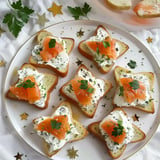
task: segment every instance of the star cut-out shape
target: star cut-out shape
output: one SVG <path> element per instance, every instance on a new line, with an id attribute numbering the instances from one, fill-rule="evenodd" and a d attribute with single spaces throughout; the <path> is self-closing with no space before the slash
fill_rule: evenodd
<path id="1" fill-rule="evenodd" d="M 69 156 L 70 159 L 74 159 L 80 155 L 77 154 L 78 150 L 75 150 L 73 146 L 72 148 L 67 150 L 68 154 L 66 155 Z"/>
<path id="2" fill-rule="evenodd" d="M 27 120 L 28 116 L 29 116 L 28 113 L 24 112 L 25 113 L 20 114 L 21 120 Z"/>
<path id="3" fill-rule="evenodd" d="M 149 37 L 146 39 L 148 43 L 152 43 L 153 41 L 154 40 L 150 37 Z"/>
<path id="4" fill-rule="evenodd" d="M 77 60 L 76 62 L 77 66 L 78 66 L 82 64 L 84 62 L 78 59 Z"/>
<path id="5" fill-rule="evenodd" d="M 5 66 L 6 62 L 2 60 L 0 60 L 0 67 Z"/>
<path id="6" fill-rule="evenodd" d="M 23 154 L 20 154 L 18 151 L 17 155 L 13 156 L 17 159 L 15 160 L 22 160 L 22 158 Z"/>
<path id="7" fill-rule="evenodd" d="M 54 1 L 51 8 L 48 8 L 48 11 L 52 12 L 53 16 L 56 16 L 58 14 L 63 14 L 61 10 L 62 10 L 62 5 L 57 5 Z"/>
<path id="8" fill-rule="evenodd" d="M 81 38 L 84 34 L 84 30 L 83 32 L 81 28 L 77 33 L 77 37 Z"/>
<path id="9" fill-rule="evenodd" d="M 46 17 L 45 14 L 46 13 L 41 14 L 43 15 L 37 14 L 38 18 L 37 23 L 42 26 L 45 26 L 45 23 L 49 21 Z"/>
<path id="10" fill-rule="evenodd" d="M 139 116 L 136 114 L 132 116 L 133 121 L 139 121 Z"/>
<path id="11" fill-rule="evenodd" d="M 1 34 L 5 32 L 0 26 L 0 37 L 1 35 Z"/>

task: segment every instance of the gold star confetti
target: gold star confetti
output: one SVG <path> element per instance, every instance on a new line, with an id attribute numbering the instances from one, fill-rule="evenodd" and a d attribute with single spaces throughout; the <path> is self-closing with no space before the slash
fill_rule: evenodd
<path id="1" fill-rule="evenodd" d="M 152 43 L 153 41 L 154 40 L 150 37 L 149 37 L 146 39 L 148 43 Z"/>
<path id="2" fill-rule="evenodd" d="M 132 116 L 133 121 L 139 121 L 139 115 L 138 117 L 136 113 L 135 115 Z"/>
<path id="3" fill-rule="evenodd" d="M 27 119 L 29 115 L 25 112 L 21 114 L 20 113 L 21 120 L 27 120 Z"/>
<path id="4" fill-rule="evenodd" d="M 18 151 L 17 155 L 13 156 L 17 159 L 15 160 L 22 160 L 22 158 L 23 154 L 20 154 Z"/>
<path id="5" fill-rule="evenodd" d="M 0 60 L 0 67 L 5 66 L 6 62 L 2 60 Z"/>
<path id="6" fill-rule="evenodd" d="M 1 35 L 1 34 L 5 32 L 0 26 L 0 37 Z"/>
<path id="7" fill-rule="evenodd" d="M 66 155 L 69 156 L 70 159 L 74 159 L 80 155 L 77 154 L 78 150 L 75 150 L 73 146 L 72 148 L 67 150 L 68 154 Z"/>
<path id="8" fill-rule="evenodd" d="M 44 26 L 46 22 L 50 21 L 46 18 L 45 13 L 41 15 L 37 14 L 38 18 L 37 23 L 42 26 Z"/>
<path id="9" fill-rule="evenodd" d="M 77 37 L 81 38 L 84 34 L 84 30 L 83 32 L 81 28 L 77 33 Z"/>
<path id="10" fill-rule="evenodd" d="M 77 60 L 76 62 L 75 62 L 78 66 L 82 64 L 84 62 L 78 59 Z"/>
<path id="11" fill-rule="evenodd" d="M 60 5 L 58 6 L 54 1 L 51 8 L 48 8 L 48 11 L 52 12 L 53 16 L 56 16 L 58 14 L 63 14 L 61 10 L 62 10 L 62 5 Z"/>

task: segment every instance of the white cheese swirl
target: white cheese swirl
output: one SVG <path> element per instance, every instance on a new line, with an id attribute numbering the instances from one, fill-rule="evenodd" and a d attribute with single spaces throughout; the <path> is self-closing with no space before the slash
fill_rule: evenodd
<path id="1" fill-rule="evenodd" d="M 65 138 L 60 140 L 61 139 L 59 139 L 52 134 L 49 133 L 45 131 L 36 130 L 36 132 L 40 137 L 44 138 L 45 141 L 49 144 L 50 148 L 49 152 L 52 152 L 59 149 L 64 146 L 67 142 L 73 139 L 80 134 L 74 125 L 72 121 L 72 117 L 70 116 L 72 116 L 69 109 L 65 106 L 60 106 L 62 107 L 58 107 L 58 108 L 54 113 L 52 116 L 54 118 L 56 116 L 62 115 L 66 115 L 68 118 L 68 122 L 70 126 L 70 131 L 65 133 Z M 40 123 L 44 120 L 48 118 L 51 118 L 49 117 L 39 117 L 41 118 L 37 118 L 34 122 L 34 128 Z"/>
<path id="2" fill-rule="evenodd" d="M 106 87 L 105 84 L 104 80 L 96 78 L 92 75 L 92 73 L 87 70 L 83 68 L 82 68 L 77 72 L 79 73 L 77 73 L 79 77 L 83 78 L 83 79 L 88 81 L 94 89 L 94 94 L 93 92 L 91 99 L 92 97 L 91 103 L 90 105 L 82 106 L 80 102 L 78 102 L 78 100 L 75 93 L 72 88 L 70 83 L 70 85 L 65 86 L 65 93 L 70 97 L 75 99 L 73 100 L 76 100 L 79 104 L 81 108 L 85 109 L 83 110 L 88 110 L 93 109 L 93 105 L 97 104 L 98 100 L 104 95 Z"/>
<path id="3" fill-rule="evenodd" d="M 60 43 L 63 47 L 64 48 L 63 51 L 62 51 L 54 58 L 53 58 L 50 60 L 46 62 L 45 63 L 40 55 L 40 50 L 44 49 L 42 48 L 44 47 L 40 45 L 36 45 L 32 51 L 32 55 L 35 60 L 36 60 L 38 64 L 41 64 L 48 65 L 57 69 L 58 70 L 62 70 L 66 69 L 67 66 L 69 62 L 69 57 L 67 53 L 67 48 L 65 40 L 64 40 L 60 38 L 54 37 L 50 37 L 56 40 L 56 42 Z"/>
<path id="4" fill-rule="evenodd" d="M 143 83 L 145 87 L 146 91 L 145 89 L 145 100 L 139 99 L 134 100 L 132 103 L 128 103 L 125 99 L 124 96 L 120 96 L 120 88 L 118 87 L 116 91 L 116 93 L 114 99 L 114 103 L 118 106 L 134 106 L 141 105 L 139 106 L 143 107 L 148 103 L 149 103 L 150 100 L 152 96 L 151 97 L 150 84 L 148 77 L 144 75 L 140 74 L 136 74 L 124 73 L 123 72 L 120 74 L 120 78 L 131 78 L 135 80 L 137 80 Z"/>
<path id="5" fill-rule="evenodd" d="M 18 74 L 19 80 L 17 84 L 15 85 L 17 86 L 23 82 L 25 77 L 32 76 L 34 76 L 35 79 L 38 87 L 40 91 L 40 99 L 34 102 L 33 104 L 37 105 L 38 107 L 42 107 L 42 109 L 45 105 L 45 104 L 47 97 L 46 92 L 46 88 L 44 86 L 43 81 L 44 75 L 41 73 L 40 73 L 37 71 L 30 68 L 24 68 L 20 70 L 18 70 Z"/>
<path id="6" fill-rule="evenodd" d="M 110 58 L 107 56 L 103 55 L 99 53 L 99 54 L 93 50 L 89 47 L 88 47 L 87 43 L 85 43 L 87 48 L 89 49 L 90 53 L 94 58 L 94 59 L 97 63 L 99 66 L 104 67 L 108 65 L 112 65 L 115 61 L 115 60 Z M 109 36 L 109 34 L 104 29 L 100 27 L 99 29 L 98 27 L 97 34 L 98 35 L 90 37 L 86 42 L 94 41 L 95 42 L 101 42 L 105 40 L 105 38 Z M 118 57 L 120 53 L 120 47 L 118 43 L 115 43 L 116 52 L 116 56 Z"/>
<path id="7" fill-rule="evenodd" d="M 119 149 L 124 145 L 130 143 L 132 139 L 134 136 L 134 129 L 131 122 L 131 119 L 126 116 L 122 111 L 119 111 L 115 110 L 117 111 L 112 111 L 109 115 L 104 118 L 99 125 L 100 131 L 104 138 L 108 148 L 112 151 L 115 152 Z M 101 128 L 102 124 L 107 120 L 112 120 L 118 123 L 119 120 L 122 121 L 122 125 L 124 128 L 124 130 L 126 134 L 126 136 L 122 144 L 118 144 L 113 141 L 108 134 L 104 131 L 102 127 Z"/>

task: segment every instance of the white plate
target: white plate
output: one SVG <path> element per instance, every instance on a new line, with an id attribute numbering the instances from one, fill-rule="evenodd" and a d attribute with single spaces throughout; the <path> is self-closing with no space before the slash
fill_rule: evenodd
<path id="1" fill-rule="evenodd" d="M 153 55 L 149 52 L 145 46 L 129 33 L 121 30 L 116 27 L 101 22 L 95 21 L 80 21 L 70 21 L 56 24 L 51 26 L 45 29 L 51 32 L 56 36 L 71 37 L 75 39 L 75 45 L 73 50 L 70 56 L 70 64 L 68 76 L 64 78 L 59 78 L 59 82 L 55 89 L 51 93 L 48 109 L 44 110 L 40 110 L 24 102 L 14 101 L 3 98 L 7 112 L 11 122 L 18 133 L 24 140 L 27 143 L 35 150 L 41 154 L 44 155 L 43 141 L 40 137 L 33 133 L 33 129 L 32 120 L 37 117 L 44 115 L 51 115 L 52 111 L 52 106 L 56 106 L 64 99 L 59 94 L 59 88 L 67 81 L 71 79 L 74 75 L 78 67 L 77 63 L 76 63 L 78 59 L 82 61 L 96 76 L 110 80 L 113 84 L 115 86 L 115 82 L 113 76 L 113 70 L 107 74 L 103 74 L 99 73 L 97 69 L 92 62 L 80 55 L 77 49 L 78 43 L 83 40 L 92 36 L 96 28 L 99 24 L 104 25 L 109 31 L 113 37 L 121 40 L 128 44 L 130 48 L 127 53 L 117 60 L 116 64 L 128 68 L 127 63 L 131 60 L 137 61 L 137 67 L 132 71 L 136 72 L 145 71 L 150 71 L 155 73 L 155 85 L 154 89 L 155 109 L 155 114 L 150 114 L 144 113 L 140 111 L 132 109 L 125 109 L 128 115 L 132 116 L 136 113 L 140 117 L 139 122 L 135 122 L 147 135 L 144 141 L 128 145 L 124 153 L 120 159 L 127 158 L 140 149 L 147 143 L 155 132 L 158 126 L 160 119 L 159 97 L 160 89 L 160 76 L 159 78 L 160 72 L 159 66 Z M 91 135 L 80 141 L 65 145 L 63 149 L 52 158 L 59 160 L 70 159 L 67 155 L 67 149 L 71 148 L 73 145 L 75 149 L 78 149 L 78 155 L 80 156 L 75 159 L 80 160 L 89 159 L 96 160 L 111 159 L 106 150 L 105 146 L 97 139 Z M 35 35 L 33 35 L 19 50 L 16 55 L 13 59 L 8 70 L 4 84 L 4 95 L 11 84 L 16 81 L 15 70 L 20 67 L 23 63 L 28 62 L 28 57 L 30 56 L 32 48 L 36 44 Z M 114 87 L 105 98 L 100 101 L 99 106 L 95 115 L 94 119 L 89 119 L 83 115 L 73 105 L 74 113 L 76 113 L 76 118 L 86 126 L 92 122 L 102 119 L 106 115 L 113 109 L 111 104 L 112 98 L 115 88 Z M 21 120 L 20 114 L 24 113 L 25 112 L 29 115 L 27 120 Z M 77 37 L 77 33 L 80 29 L 85 32 L 83 37 Z M 42 71 L 49 72 L 48 70 L 44 69 L 39 69 Z"/>
<path id="2" fill-rule="evenodd" d="M 136 15 L 133 10 L 134 6 L 139 2 L 141 1 L 139 0 L 132 0 L 132 6 L 129 10 L 125 10 L 121 11 L 115 10 L 111 8 L 107 5 L 106 0 L 95 0 L 95 1 L 94 5 L 97 6 L 98 10 L 100 10 L 104 19 L 105 16 L 106 22 L 109 20 L 116 24 L 117 25 L 126 28 L 130 31 L 137 31 L 139 29 L 148 29 L 160 27 L 160 17 L 152 18 L 141 18 Z"/>

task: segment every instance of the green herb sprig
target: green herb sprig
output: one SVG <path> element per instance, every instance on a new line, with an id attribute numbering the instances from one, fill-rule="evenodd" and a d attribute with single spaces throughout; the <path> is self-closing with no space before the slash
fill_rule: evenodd
<path id="1" fill-rule="evenodd" d="M 60 129 L 62 124 L 61 122 L 57 122 L 56 120 L 51 120 L 50 123 L 51 121 L 51 125 L 52 129 Z"/>
<path id="2" fill-rule="evenodd" d="M 56 40 L 55 39 L 51 39 L 49 42 L 49 48 L 54 48 L 56 44 Z"/>
<path id="3" fill-rule="evenodd" d="M 81 83 L 80 88 L 80 89 L 84 89 L 87 90 L 88 93 L 93 93 L 94 89 L 95 88 L 89 87 L 88 86 L 88 81 L 86 80 L 80 80 L 79 82 Z"/>
<path id="4" fill-rule="evenodd" d="M 80 16 L 88 17 L 87 16 L 88 12 L 90 12 L 92 8 L 92 6 L 91 8 L 89 4 L 85 2 L 82 8 L 78 6 L 74 7 L 68 6 L 68 9 L 74 18 L 75 20 L 79 20 Z"/>
<path id="5" fill-rule="evenodd" d="M 137 90 L 139 87 L 139 82 L 136 80 L 134 80 L 128 84 L 135 90 Z"/>
<path id="6" fill-rule="evenodd" d="M 122 86 L 120 86 L 119 91 L 120 91 L 119 96 L 123 96 L 124 94 L 124 87 Z"/>
<path id="7" fill-rule="evenodd" d="M 27 80 L 23 82 L 16 86 L 20 88 L 21 87 L 25 88 L 25 89 L 29 88 L 33 88 L 35 86 L 35 82 L 32 82 L 32 81 L 28 79 L 29 80 Z"/>
<path id="8" fill-rule="evenodd" d="M 120 120 L 118 120 L 118 127 L 117 125 L 113 128 L 112 135 L 113 136 L 117 137 L 118 136 L 123 134 L 123 131 L 124 127 L 122 125 L 122 121 Z"/>
<path id="9" fill-rule="evenodd" d="M 133 69 L 137 66 L 136 61 L 130 60 L 128 64 L 127 62 L 127 64 L 131 69 Z"/>
<path id="10" fill-rule="evenodd" d="M 22 29 L 23 25 L 29 21 L 30 16 L 34 11 L 31 9 L 27 7 L 22 5 L 21 0 L 16 1 L 18 2 L 13 2 L 12 5 L 9 1 L 9 4 L 12 10 L 10 13 L 8 13 L 4 16 L 3 23 L 7 25 L 11 33 L 16 37 L 18 37 L 19 34 Z"/>

